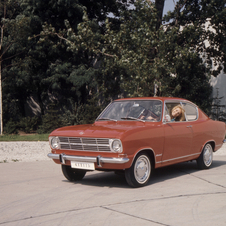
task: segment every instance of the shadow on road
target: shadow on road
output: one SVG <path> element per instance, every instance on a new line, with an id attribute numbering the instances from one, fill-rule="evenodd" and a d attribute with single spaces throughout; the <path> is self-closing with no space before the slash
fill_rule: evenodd
<path id="1" fill-rule="evenodd" d="M 152 172 L 152 175 L 150 181 L 148 185 L 149 186 L 153 184 L 165 181 L 171 179 L 180 177 L 189 174 L 190 174 L 201 171 L 197 168 L 196 160 L 191 162 L 188 162 L 176 164 L 174 165 L 156 169 Z M 79 184 L 91 186 L 108 187 L 131 188 L 127 183 L 125 178 L 124 175 L 118 175 L 111 171 L 112 172 L 100 172 L 96 171 L 92 172 L 88 172 L 82 181 L 74 182 L 75 184 Z M 209 170 L 225 165 L 226 165 L 226 161 L 218 160 L 214 160 L 212 165 L 210 169 Z M 63 181 L 66 182 L 71 183 L 66 180 Z M 208 170 L 205 171 L 208 172 Z"/>
<path id="2" fill-rule="evenodd" d="M 86 175 L 81 181 L 74 182 L 75 184 L 79 184 L 91 186 L 108 187 L 114 187 L 125 188 L 129 188 L 129 186 L 127 184 L 125 177 L 122 175 L 117 175 L 113 172 L 112 171 L 108 172 L 99 172 L 95 171 L 90 173 L 88 172 Z M 66 180 L 64 180 L 64 182 L 69 182 Z"/>

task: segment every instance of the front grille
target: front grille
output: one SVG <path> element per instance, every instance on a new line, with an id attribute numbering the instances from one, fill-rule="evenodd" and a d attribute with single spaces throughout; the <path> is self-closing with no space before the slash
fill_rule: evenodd
<path id="1" fill-rule="evenodd" d="M 109 139 L 103 138 L 87 138 L 69 137 L 59 137 L 60 143 L 60 149 L 69 150 L 87 151 L 104 152 L 110 152 L 111 150 L 110 151 Z"/>

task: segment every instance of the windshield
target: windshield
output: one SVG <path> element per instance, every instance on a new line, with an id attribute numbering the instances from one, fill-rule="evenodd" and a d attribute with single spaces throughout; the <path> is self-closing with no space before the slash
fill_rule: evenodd
<path id="1" fill-rule="evenodd" d="M 125 101 L 116 101 L 111 103 L 101 114 L 97 119 L 98 120 L 111 120 L 116 121 L 129 120 L 150 121 L 160 121 L 161 119 L 162 107 L 162 102 L 158 100 L 127 100 Z"/>

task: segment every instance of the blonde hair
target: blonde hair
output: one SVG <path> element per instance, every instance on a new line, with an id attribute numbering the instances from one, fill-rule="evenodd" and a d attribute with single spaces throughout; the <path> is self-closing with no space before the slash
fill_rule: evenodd
<path id="1" fill-rule="evenodd" d="M 177 108 L 181 109 L 181 114 L 175 118 L 175 121 L 185 121 L 185 111 L 181 105 L 178 105 L 174 107 L 173 108 L 171 112 L 171 115 L 173 111 Z M 172 115 L 171 116 L 172 118 Z"/>

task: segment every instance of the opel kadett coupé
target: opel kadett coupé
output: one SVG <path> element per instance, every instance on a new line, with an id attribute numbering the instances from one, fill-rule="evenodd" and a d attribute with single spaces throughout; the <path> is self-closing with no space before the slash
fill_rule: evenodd
<path id="1" fill-rule="evenodd" d="M 213 159 L 213 152 L 217 151 L 223 144 L 226 128 L 225 123 L 211 120 L 207 115 L 194 104 L 187 100 L 178 98 L 149 97 L 145 98 L 133 98 L 119 99 L 112 102 L 107 107 L 99 116 L 93 124 L 85 125 L 78 125 L 65 127 L 54 130 L 49 137 L 50 146 L 52 151 L 47 156 L 53 159 L 55 163 L 61 164 L 63 175 L 70 181 L 82 180 L 87 171 L 99 170 L 108 171 L 116 171 L 124 172 L 127 183 L 133 187 L 140 187 L 148 184 L 152 169 L 187 161 L 196 160 L 197 164 L 200 169 L 207 169 L 211 166 Z"/>

